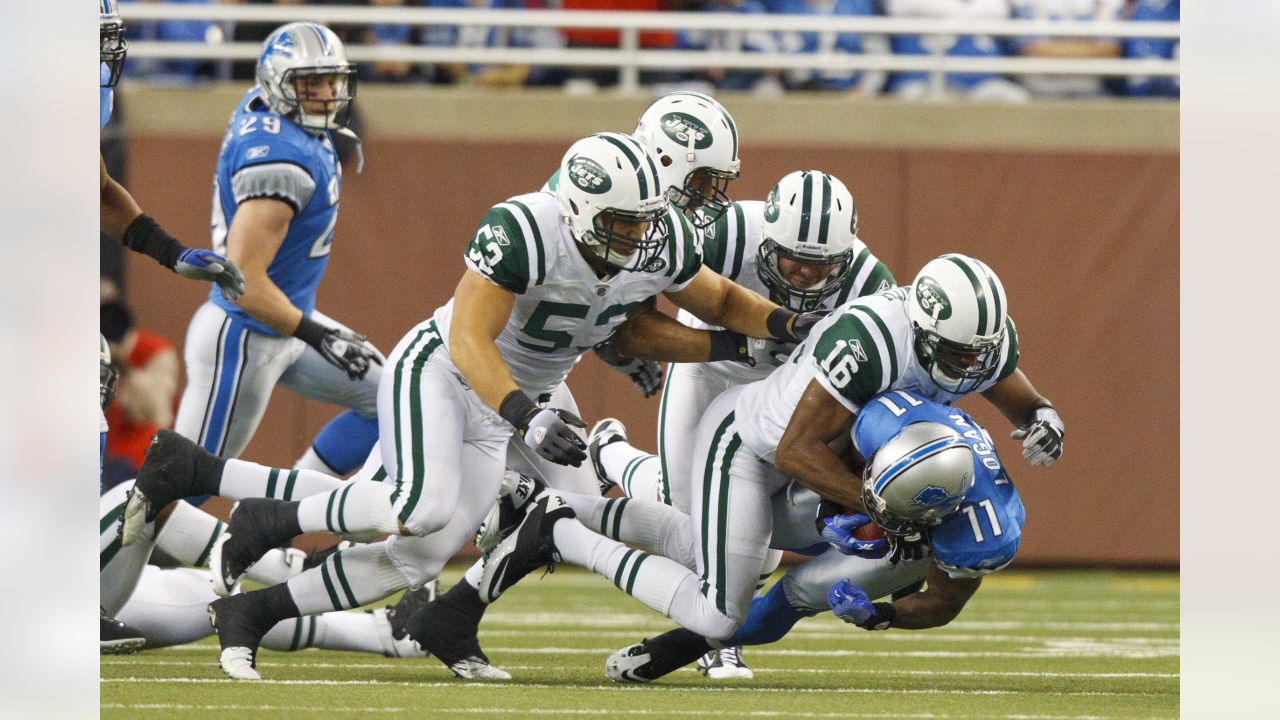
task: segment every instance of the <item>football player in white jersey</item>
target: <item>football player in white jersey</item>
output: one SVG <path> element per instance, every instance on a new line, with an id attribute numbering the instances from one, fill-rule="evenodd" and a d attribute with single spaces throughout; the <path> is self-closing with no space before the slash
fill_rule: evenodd
<path id="1" fill-rule="evenodd" d="M 512 198 L 487 212 L 466 253 L 467 267 L 452 300 L 405 336 L 389 358 L 389 369 L 378 389 L 382 482 L 349 482 L 341 489 L 291 502 L 268 500 L 241 500 L 210 554 L 216 590 L 225 594 L 263 553 L 302 532 L 323 531 L 357 535 L 391 533 L 389 540 L 337 552 L 320 567 L 300 574 L 283 585 L 224 598 L 211 606 L 223 651 L 219 663 L 231 678 L 258 679 L 253 660 L 262 635 L 281 619 L 364 605 L 402 588 L 427 583 L 473 534 L 497 498 L 512 435 L 544 459 L 574 467 L 586 459 L 585 445 L 572 428 L 583 423 L 571 411 L 538 406 L 560 385 L 583 353 L 610 335 L 633 310 L 660 292 L 703 320 L 746 335 L 799 343 L 819 316 L 788 311 L 702 267 L 697 237 L 683 216 L 670 208 L 652 156 L 630 136 L 604 132 L 576 142 L 563 157 L 557 194 L 535 193 Z M 548 496 L 536 503 L 539 516 L 572 516 L 567 506 L 548 510 Z M 702 360 L 712 356 L 711 341 L 702 339 Z M 602 537 L 616 546 L 615 565 L 627 549 Z M 512 571 L 512 579 L 529 571 L 531 567 Z"/>
<path id="2" fill-rule="evenodd" d="M 621 589 L 689 630 L 717 642 L 729 639 L 745 618 L 768 547 L 771 531 L 771 497 L 792 478 L 828 501 L 862 513 L 862 483 L 831 445 L 847 439 L 856 414 L 875 394 L 888 389 L 912 390 L 927 399 L 948 404 L 971 392 L 980 392 L 1017 426 L 1013 437 L 1023 439 L 1024 457 L 1033 464 L 1049 464 L 1062 454 L 1063 425 L 1055 410 L 1017 368 L 1017 339 L 999 279 L 984 263 L 953 253 L 928 262 L 910 286 L 851 301 L 823 319 L 785 364 L 763 381 L 731 388 L 712 402 L 698 427 L 695 452 L 697 470 L 691 512 L 696 570 L 635 548 L 615 568 L 602 562 L 609 547 L 575 531 L 579 524 L 560 522 L 569 513 L 544 509 L 558 497 L 535 504 L 518 529 L 487 557 L 480 596 L 494 598 L 540 560 L 546 565 L 564 559 L 607 576 Z M 626 501 L 618 501 L 599 522 L 616 529 L 628 521 Z M 901 552 L 920 539 L 906 536 L 894 541 Z M 681 567 L 683 573 L 669 571 L 670 565 Z"/>
<path id="3" fill-rule="evenodd" d="M 151 256 L 164 266 L 187 278 L 214 282 L 228 299 L 241 295 L 245 289 L 243 276 L 239 268 L 224 256 L 210 250 L 188 248 L 170 235 L 153 219 L 144 213 L 128 191 L 110 176 L 100 154 L 100 225 L 103 233 L 122 242 L 125 247 Z M 120 77 L 127 54 L 128 44 L 124 37 L 124 24 L 119 13 L 117 0 L 99 0 L 100 10 L 100 127 L 105 127 L 112 113 L 115 87 Z"/>
<path id="4" fill-rule="evenodd" d="M 852 194 L 838 178 L 821 171 L 790 172 L 777 183 L 765 201 L 737 201 L 703 232 L 704 263 L 718 273 L 796 312 L 837 307 L 848 300 L 892 288 L 896 282 L 886 265 L 877 259 L 857 234 L 857 210 Z M 619 482 L 626 496 L 659 500 L 689 513 L 694 439 L 699 420 L 712 400 L 727 388 L 763 379 L 784 360 L 792 347 L 752 340 L 753 365 L 726 362 L 673 364 L 663 387 L 658 426 L 659 454 L 652 455 L 627 444 L 624 426 L 614 418 L 598 421 L 589 439 L 589 454 L 603 489 Z M 726 648 L 705 658 L 699 668 L 714 679 L 752 677 L 736 648 Z M 760 572 L 762 583 L 776 568 L 782 553 L 774 551 Z M 629 352 L 648 353 L 641 336 L 629 342 L 630 334 L 622 339 Z M 694 328 L 713 329 L 689 315 L 681 311 L 678 320 Z"/>

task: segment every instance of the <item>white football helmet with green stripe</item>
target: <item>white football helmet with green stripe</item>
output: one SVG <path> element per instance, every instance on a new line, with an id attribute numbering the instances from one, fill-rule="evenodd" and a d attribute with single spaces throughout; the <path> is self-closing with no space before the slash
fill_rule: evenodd
<path id="1" fill-rule="evenodd" d="M 815 310 L 827 298 L 840 291 L 853 259 L 857 228 L 857 215 L 854 201 L 847 187 L 837 177 L 818 171 L 795 171 L 783 177 L 768 195 L 764 210 L 764 236 L 757 253 L 756 270 L 762 283 L 769 289 L 772 300 L 797 312 Z M 800 287 L 789 281 L 779 264 L 779 259 L 817 267 L 826 272 L 825 277 L 808 287 Z"/>
<path id="2" fill-rule="evenodd" d="M 700 229 L 714 222 L 729 206 L 728 183 L 740 176 L 737 127 L 732 117 L 718 101 L 704 94 L 687 91 L 676 91 L 663 96 L 649 106 L 639 120 L 634 135 L 657 159 L 661 182 L 671 203 L 687 214 L 692 224 Z M 702 212 L 694 216 L 693 211 L 701 208 Z"/>
<path id="3" fill-rule="evenodd" d="M 914 347 L 919 360 L 934 382 L 948 392 L 963 394 L 971 391 L 997 372 L 1006 328 L 1007 304 L 1004 288 L 995 273 L 981 261 L 961 254 L 946 254 L 927 263 L 916 276 L 906 299 L 906 309 L 914 331 Z"/>
<path id="4" fill-rule="evenodd" d="M 556 196 L 557 202 L 574 238 L 607 264 L 617 269 L 644 271 L 650 269 L 649 262 L 661 253 L 667 240 L 667 224 L 663 221 L 670 204 L 663 191 L 656 162 L 647 150 L 631 136 L 606 131 L 575 142 L 564 155 L 560 165 Z"/>

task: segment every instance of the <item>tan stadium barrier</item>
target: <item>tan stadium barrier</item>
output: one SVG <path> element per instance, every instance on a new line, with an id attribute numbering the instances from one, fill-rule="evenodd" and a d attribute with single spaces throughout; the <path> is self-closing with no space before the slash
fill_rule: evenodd
<path id="1" fill-rule="evenodd" d="M 843 178 L 858 202 L 860 235 L 905 284 L 926 260 L 949 250 L 971 254 L 989 263 L 1005 283 L 1021 342 L 1023 370 L 1059 408 L 1067 427 L 1065 457 L 1049 469 L 1026 466 L 1005 420 L 978 397 L 961 403 L 989 428 L 1026 504 L 1028 517 L 1019 564 L 1178 565 L 1179 482 L 1179 170 L 1176 105 L 1115 103 L 1010 108 L 791 100 L 728 99 L 743 136 L 743 177 L 730 191 L 739 199 L 762 199 L 777 178 L 794 169 L 816 168 Z M 487 206 L 541 185 L 573 137 L 598 129 L 627 129 L 646 101 L 537 95 L 493 96 L 433 91 L 420 96 L 374 93 L 367 105 L 366 172 L 345 174 L 340 218 L 329 269 L 319 292 L 319 307 L 390 351 L 404 332 L 448 299 L 463 269 L 462 250 Z M 125 92 L 131 134 L 129 187 L 149 213 L 190 245 L 207 244 L 212 174 L 223 123 L 241 90 Z M 657 399 L 641 400 L 626 379 L 588 357 L 569 380 L 587 420 L 621 417 L 638 447 L 654 448 Z M 129 257 L 129 293 L 141 323 L 179 342 L 203 294 L 190 285 L 156 272 L 149 258 Z M 335 410 L 278 391 L 245 458 L 273 464 L 291 464 Z M 482 120 L 464 109 L 490 108 Z"/>

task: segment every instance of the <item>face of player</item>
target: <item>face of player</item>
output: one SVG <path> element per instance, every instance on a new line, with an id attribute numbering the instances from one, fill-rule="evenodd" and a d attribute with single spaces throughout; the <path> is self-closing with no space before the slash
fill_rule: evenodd
<path id="1" fill-rule="evenodd" d="M 636 220 L 621 218 L 613 218 L 609 223 L 611 228 L 614 242 L 610 245 L 611 252 L 628 258 L 636 252 L 639 244 L 643 242 L 648 233 L 651 222 L 647 220 Z"/>
<path id="2" fill-rule="evenodd" d="M 815 264 L 798 262 L 786 258 L 778 257 L 777 262 L 779 272 L 790 285 L 799 289 L 809 289 L 819 285 L 828 278 L 834 268 L 834 264 Z"/>
<path id="3" fill-rule="evenodd" d="M 314 115 L 323 115 L 328 113 L 331 106 L 331 102 L 344 94 L 343 89 L 338 86 L 345 83 L 345 77 L 334 74 L 326 75 L 306 75 L 293 78 L 293 84 L 301 107 L 304 112 Z"/>

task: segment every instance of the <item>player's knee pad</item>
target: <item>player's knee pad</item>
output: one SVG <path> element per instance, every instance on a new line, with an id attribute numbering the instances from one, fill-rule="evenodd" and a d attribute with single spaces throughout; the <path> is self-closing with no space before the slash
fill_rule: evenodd
<path id="1" fill-rule="evenodd" d="M 434 544 L 421 537 L 407 536 L 393 536 L 384 543 L 386 555 L 389 561 L 406 579 L 410 588 L 416 589 L 436 578 L 449 558 L 439 557 L 440 553 L 434 552 Z"/>

